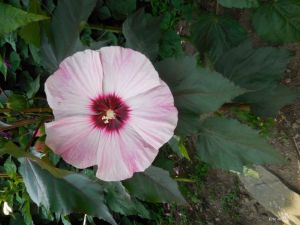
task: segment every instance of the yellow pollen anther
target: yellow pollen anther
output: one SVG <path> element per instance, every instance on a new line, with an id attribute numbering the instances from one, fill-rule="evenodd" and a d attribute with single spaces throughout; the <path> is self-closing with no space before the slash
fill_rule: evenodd
<path id="1" fill-rule="evenodd" d="M 113 110 L 110 109 L 106 111 L 106 115 L 101 118 L 105 124 L 108 124 L 110 120 L 115 119 L 115 114 Z"/>

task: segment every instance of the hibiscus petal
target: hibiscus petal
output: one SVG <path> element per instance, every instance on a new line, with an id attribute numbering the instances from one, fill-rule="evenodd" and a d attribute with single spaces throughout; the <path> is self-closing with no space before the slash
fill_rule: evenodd
<path id="1" fill-rule="evenodd" d="M 100 140 L 100 135 L 101 131 L 93 126 L 90 116 L 73 116 L 71 117 L 63 118 L 59 120 L 45 124 L 46 131 L 47 135 L 46 139 L 46 143 L 56 154 L 61 155 L 64 160 L 69 163 L 78 168 L 84 168 L 92 166 L 97 164 L 96 158 L 99 144 Z"/>
<path id="2" fill-rule="evenodd" d="M 161 85 L 144 93 L 134 97 L 127 100 L 127 104 L 128 104 L 131 110 L 128 125 L 132 127 L 141 137 L 144 140 L 154 148 L 159 148 L 165 143 L 173 136 L 175 127 L 176 127 L 178 119 L 178 114 L 177 110 L 174 106 L 174 100 L 168 87 L 162 80 Z"/>
<path id="3" fill-rule="evenodd" d="M 99 50 L 103 69 L 104 73 L 103 84 L 103 89 L 104 93 L 114 93 L 120 96 L 125 100 L 130 97 L 137 95 L 153 88 L 160 84 L 160 80 L 158 74 L 148 58 L 142 54 L 136 51 L 126 48 L 115 46 L 104 47 Z"/>
<path id="4" fill-rule="evenodd" d="M 91 99 L 96 97 L 102 93 L 102 83 L 103 73 L 99 53 L 91 50 L 87 50 L 82 52 L 79 52 L 65 59 L 60 65 L 59 69 L 51 76 L 47 80 L 45 84 L 45 90 L 48 103 L 53 110 L 55 118 L 58 119 L 68 116 L 77 115 L 85 115 L 91 113 L 90 107 Z"/>
<path id="5" fill-rule="evenodd" d="M 55 116 L 55 121 L 46 124 L 46 144 L 58 154 L 67 162 L 78 168 L 86 168 L 94 165 L 98 165 L 97 177 L 103 180 L 110 181 L 124 180 L 131 177 L 133 173 L 143 171 L 150 166 L 158 153 L 160 147 L 168 141 L 172 136 L 177 123 L 177 113 L 172 95 L 168 87 L 159 77 L 151 62 L 142 54 L 132 50 L 119 47 L 105 47 L 97 51 L 85 51 L 74 55 L 64 60 L 57 72 L 48 78 L 45 87 L 48 101 Z M 115 122 L 123 123 L 113 129 L 106 129 Z M 118 102 L 112 97 L 116 96 L 123 101 Z M 94 121 L 104 121 L 101 126 Z M 113 111 L 110 115 L 107 111 Z M 129 110 L 124 111 L 124 107 Z"/>
<path id="6" fill-rule="evenodd" d="M 128 126 L 118 133 L 111 133 L 108 135 L 103 136 L 106 141 L 102 141 L 103 145 L 99 146 L 98 157 L 98 168 L 96 176 L 100 179 L 107 181 L 117 181 L 126 179 L 132 177 L 133 173 L 143 171 L 150 166 L 153 161 L 158 153 L 158 149 L 153 148 L 152 146 L 145 142 L 141 138 L 135 131 Z"/>

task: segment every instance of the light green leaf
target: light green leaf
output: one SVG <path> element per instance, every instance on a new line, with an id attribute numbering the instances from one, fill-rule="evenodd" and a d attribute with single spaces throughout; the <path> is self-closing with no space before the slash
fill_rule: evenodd
<path id="1" fill-rule="evenodd" d="M 38 91 L 40 87 L 40 77 L 39 75 L 36 79 L 32 79 L 29 83 L 29 85 L 28 85 L 26 94 L 28 98 L 32 98 Z"/>
<path id="2" fill-rule="evenodd" d="M 24 200 L 24 202 L 21 210 L 23 218 L 24 218 L 24 221 L 26 225 L 34 225 L 32 218 L 31 212 L 30 209 L 30 204 L 31 202 L 28 194 L 25 192 L 22 197 Z"/>
<path id="3" fill-rule="evenodd" d="M 254 27 L 257 33 L 264 39 L 274 44 L 291 43 L 300 41 L 300 0 L 277 0 L 275 1 L 271 1 L 264 3 L 261 7 L 257 8 L 253 16 L 252 21 Z"/>
<path id="4" fill-rule="evenodd" d="M 29 49 L 32 56 L 34 62 L 38 65 L 40 65 L 41 59 L 40 50 L 41 49 L 32 44 L 29 44 Z"/>
<path id="5" fill-rule="evenodd" d="M 138 51 L 144 54 L 152 60 L 154 60 L 158 54 L 159 48 L 160 30 L 159 25 L 159 18 L 152 17 L 150 14 L 145 13 L 143 9 L 131 15 L 127 17 L 127 18 L 124 22 L 122 27 L 123 33 L 126 39 L 126 47 L 128 47 Z"/>
<path id="6" fill-rule="evenodd" d="M 291 54 L 288 50 L 269 47 L 254 49 L 251 47 L 251 43 L 247 41 L 223 55 L 216 64 L 216 70 L 232 81 L 236 84 L 251 91 L 236 99 L 236 101 L 253 104 L 252 106 L 256 113 L 260 115 L 267 115 L 271 116 L 276 114 L 279 108 L 288 103 L 295 98 L 294 92 L 285 88 L 281 88 L 277 89 L 277 87 L 283 76 L 287 65 L 291 58 Z M 276 88 L 281 94 L 280 101 L 274 102 L 275 94 L 278 98 L 280 96 L 275 93 Z"/>
<path id="7" fill-rule="evenodd" d="M 4 166 L 4 169 L 6 173 L 10 176 L 12 176 L 16 175 L 17 169 L 17 168 L 15 164 L 11 159 L 11 157 L 9 157 L 5 162 L 3 166 Z"/>
<path id="8" fill-rule="evenodd" d="M 185 204 L 186 202 L 184 198 L 178 189 L 177 183 L 170 177 L 168 172 L 162 169 L 157 167 L 151 166 L 145 172 L 141 173 L 137 173 L 130 179 L 123 182 L 124 185 L 128 190 L 131 194 L 142 200 L 152 202 L 166 202 L 170 203 L 174 202 L 180 204 Z"/>
<path id="9" fill-rule="evenodd" d="M 110 10 L 112 15 L 114 19 L 118 20 L 122 20 L 124 19 L 136 9 L 136 0 L 121 0 L 123 1 L 117 0 L 105 0 L 106 4 Z"/>
<path id="10" fill-rule="evenodd" d="M 258 0 L 218 0 L 218 3 L 223 6 L 225 7 L 232 8 L 249 8 L 258 7 L 259 5 L 259 4 Z"/>
<path id="11" fill-rule="evenodd" d="M 20 32 L 19 30 L 19 35 L 24 39 L 26 43 L 31 44 L 32 44 L 37 47 L 40 47 L 41 38 L 40 37 L 40 27 L 39 23 L 31 23 L 21 28 Z M 42 10 L 40 6 L 40 2 L 37 0 L 31 0 L 30 3 L 29 12 L 32 13 L 41 14 L 41 15 L 45 14 Z"/>
<path id="12" fill-rule="evenodd" d="M 27 12 L 17 8 L 10 6 L 12 5 L 5 4 L 0 2 L 0 36 L 13 31 L 22 26 L 24 26 L 32 22 L 33 22 L 44 20 L 49 18 L 47 16 L 30 13 Z"/>
<path id="13" fill-rule="evenodd" d="M 232 19 L 227 17 L 223 17 L 212 14 L 205 13 L 201 14 L 196 23 L 193 24 L 191 30 L 191 37 L 193 42 L 200 53 L 208 53 L 208 55 L 213 62 L 217 60 L 222 54 L 232 47 L 237 45 L 247 38 L 247 33 L 245 29 L 236 21 Z"/>
<path id="14" fill-rule="evenodd" d="M 169 141 L 168 143 L 171 148 L 178 156 L 182 158 L 183 157 L 187 159 L 187 160 L 191 160 L 190 159 L 188 152 L 183 143 L 183 142 L 179 136 L 175 136 L 175 134 Z"/>
<path id="15" fill-rule="evenodd" d="M 216 167 L 241 172 L 243 171 L 243 166 L 247 166 L 253 164 L 278 163 L 281 162 L 279 155 L 265 139 L 259 135 L 259 132 L 235 120 L 222 118 L 210 118 L 201 124 L 199 136 L 196 146 L 198 154 L 203 161 Z"/>
<path id="16" fill-rule="evenodd" d="M 61 216 L 61 220 L 63 224 L 64 225 L 72 225 L 67 216 Z"/>
<path id="17" fill-rule="evenodd" d="M 7 107 L 15 111 L 20 111 L 29 107 L 29 104 L 25 96 L 17 94 L 13 94 L 9 96 L 7 102 Z"/>

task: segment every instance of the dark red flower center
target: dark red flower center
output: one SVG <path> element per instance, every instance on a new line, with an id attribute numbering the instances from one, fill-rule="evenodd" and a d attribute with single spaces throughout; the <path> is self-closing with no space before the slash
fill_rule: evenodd
<path id="1" fill-rule="evenodd" d="M 95 115 L 92 115 L 92 119 L 96 127 L 107 130 L 108 131 L 116 131 L 120 129 L 125 123 L 128 120 L 129 114 L 130 109 L 122 99 L 114 94 L 109 94 L 107 95 L 101 95 L 94 99 L 92 101 L 91 107 Z"/>

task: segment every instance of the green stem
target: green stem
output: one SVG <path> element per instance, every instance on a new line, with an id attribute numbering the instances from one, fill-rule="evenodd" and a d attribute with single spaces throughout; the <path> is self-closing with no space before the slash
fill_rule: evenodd
<path id="1" fill-rule="evenodd" d="M 43 124 L 46 118 L 42 118 L 36 128 L 30 140 L 26 146 L 24 151 L 27 152 L 30 147 L 32 144 L 37 134 L 39 129 Z"/>
<path id="2" fill-rule="evenodd" d="M 106 31 L 116 33 L 122 33 L 122 29 L 121 27 L 109 26 L 102 24 L 87 24 L 86 27 L 94 30 Z"/>
<path id="3" fill-rule="evenodd" d="M 16 128 L 25 126 L 28 125 L 35 124 L 39 121 L 36 119 L 24 119 L 26 120 L 21 120 L 14 123 L 8 126 L 4 127 L 0 127 L 0 132 Z M 44 121 L 48 121 L 49 119 L 49 122 L 52 118 L 52 116 L 51 116 L 44 118 Z"/>
<path id="4" fill-rule="evenodd" d="M 220 9 L 219 3 L 217 1 L 216 3 L 216 15 L 219 15 Z"/>
<path id="5" fill-rule="evenodd" d="M 52 112 L 51 108 L 31 108 L 27 109 L 24 109 L 18 112 L 25 113 L 52 113 Z M 0 108 L 0 113 L 7 113 L 14 112 L 14 110 L 7 108 Z"/>

